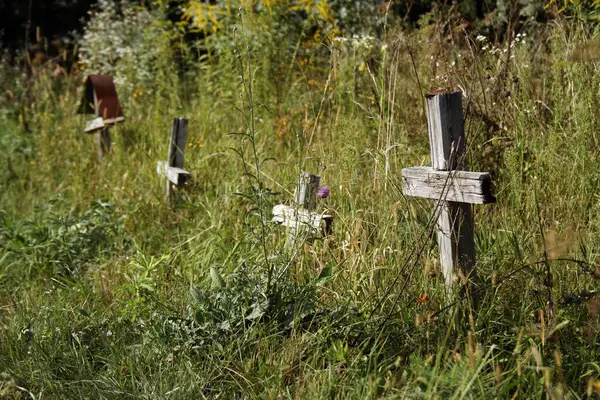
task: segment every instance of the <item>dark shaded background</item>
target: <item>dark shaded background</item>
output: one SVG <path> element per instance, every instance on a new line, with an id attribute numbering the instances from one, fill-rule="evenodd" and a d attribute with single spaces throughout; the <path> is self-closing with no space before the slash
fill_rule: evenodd
<path id="1" fill-rule="evenodd" d="M 0 46 L 14 50 L 23 49 L 36 42 L 36 30 L 40 28 L 40 36 L 50 41 L 64 37 L 74 30 L 80 30 L 83 22 L 95 0 L 0 0 Z M 408 17 L 411 21 L 416 21 L 422 13 L 429 11 L 436 4 L 451 3 L 451 0 L 397 0 L 390 2 L 393 4 L 392 11 L 398 15 Z M 494 9 L 496 0 L 459 0 L 458 3 L 462 13 L 470 19 L 479 19 Z M 365 2 L 375 2 L 382 5 L 387 0 L 361 0 Z M 335 6 L 336 1 L 333 0 L 331 4 Z M 360 5 L 360 0 L 355 3 Z M 144 0 L 138 2 L 144 4 Z"/>
<path id="2" fill-rule="evenodd" d="M 68 40 L 73 32 L 80 33 L 90 10 L 97 0 L 0 0 L 0 49 L 8 49 L 10 54 L 18 54 L 27 48 L 29 57 L 44 59 L 53 58 L 72 48 L 73 42 Z M 521 16 L 521 11 L 528 8 L 520 4 L 546 3 L 541 0 L 376 0 L 328 0 L 334 10 L 338 10 L 343 6 L 347 8 L 349 17 L 338 21 L 342 30 L 347 29 L 352 33 L 352 27 L 360 24 L 361 16 L 367 13 L 382 14 L 385 9 L 407 26 L 416 26 L 420 18 L 427 12 L 437 9 L 436 19 L 442 20 L 446 17 L 444 13 L 451 9 L 460 13 L 463 24 L 484 29 L 483 33 L 501 40 L 508 17 L 495 18 L 501 9 L 498 4 L 513 4 L 515 8 L 510 14 L 515 22 L 521 17 L 531 19 L 531 16 Z M 175 21 L 181 20 L 181 6 L 188 0 L 170 0 L 168 18 Z M 190 33 L 185 39 L 195 40 L 204 35 Z M 142 5 L 150 3 L 146 0 L 130 0 Z M 492 25 L 486 21 L 490 16 L 497 21 Z M 373 3 L 377 4 L 379 12 L 373 10 Z M 201 0 L 208 3 L 215 3 L 217 0 Z M 369 3 L 372 7 L 363 7 Z"/>
<path id="3" fill-rule="evenodd" d="M 39 27 L 41 37 L 51 40 L 63 37 L 73 30 L 79 30 L 82 24 L 82 20 L 86 17 L 91 5 L 95 3 L 95 0 L 0 0 L 0 46 L 12 49 L 24 49 L 26 46 L 36 42 L 36 31 Z"/>

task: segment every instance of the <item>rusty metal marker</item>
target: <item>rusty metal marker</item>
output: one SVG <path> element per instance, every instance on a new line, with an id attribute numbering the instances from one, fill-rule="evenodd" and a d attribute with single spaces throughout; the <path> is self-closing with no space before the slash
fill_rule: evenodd
<path id="1" fill-rule="evenodd" d="M 125 120 L 112 77 L 105 75 L 89 75 L 85 81 L 85 92 L 79 108 L 79 113 L 92 114 L 98 117 L 86 124 L 85 133 L 97 133 L 99 159 L 102 160 L 105 154 L 110 151 L 111 141 L 109 127 Z"/>

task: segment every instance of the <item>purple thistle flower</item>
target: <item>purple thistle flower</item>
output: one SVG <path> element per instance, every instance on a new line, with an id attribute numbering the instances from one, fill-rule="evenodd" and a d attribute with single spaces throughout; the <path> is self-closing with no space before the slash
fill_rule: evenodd
<path id="1" fill-rule="evenodd" d="M 330 189 L 326 186 L 321 186 L 323 187 L 320 187 L 317 193 L 317 197 L 320 198 L 326 198 L 328 197 L 330 193 Z"/>

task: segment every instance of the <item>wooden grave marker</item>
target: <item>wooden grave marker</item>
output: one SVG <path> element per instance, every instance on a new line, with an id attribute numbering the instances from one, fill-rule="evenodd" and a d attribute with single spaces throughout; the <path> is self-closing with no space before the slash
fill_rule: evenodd
<path id="1" fill-rule="evenodd" d="M 462 106 L 462 93 L 439 93 L 427 95 L 427 115 L 432 167 L 416 167 L 402 169 L 403 189 L 404 195 L 434 199 L 439 213 L 437 217 L 437 234 L 442 272 L 448 289 L 454 287 L 458 270 L 470 280 L 476 276 L 475 263 L 476 262 L 472 213 L 472 204 L 483 204 L 494 203 L 496 200 L 492 193 L 489 173 L 464 171 L 466 164 L 464 160 L 465 147 Z"/>
<path id="2" fill-rule="evenodd" d="M 161 176 L 166 177 L 167 181 L 166 190 L 166 198 L 171 201 L 176 190 L 175 187 L 179 189 L 185 185 L 187 181 L 191 178 L 191 174 L 183 169 L 184 163 L 184 154 L 187 132 L 188 120 L 183 118 L 174 118 L 172 127 L 167 161 L 158 161 L 157 168 L 157 173 Z"/>
<path id="3" fill-rule="evenodd" d="M 295 207 L 281 204 L 277 205 L 273 208 L 273 218 L 271 222 L 291 228 L 287 241 L 288 245 L 293 245 L 302 229 L 307 229 L 312 235 L 321 232 L 325 235 L 330 234 L 333 216 L 315 212 L 316 206 L 317 193 L 319 189 L 320 177 L 303 171 L 299 175 L 296 188 L 294 201 Z"/>
<path id="4" fill-rule="evenodd" d="M 84 95 L 80 105 L 79 112 L 96 115 L 96 118 L 88 122 L 84 131 L 86 133 L 97 133 L 98 157 L 100 162 L 110 150 L 111 146 L 111 138 L 109 128 L 118 123 L 124 121 L 124 118 L 114 83 L 112 77 L 105 75 L 90 75 L 86 78 Z"/>

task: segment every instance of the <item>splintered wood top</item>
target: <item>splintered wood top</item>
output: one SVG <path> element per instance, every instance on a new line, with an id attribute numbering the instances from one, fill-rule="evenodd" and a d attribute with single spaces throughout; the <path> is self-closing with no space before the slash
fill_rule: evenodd
<path id="1" fill-rule="evenodd" d="M 453 94 L 462 93 L 459 91 L 447 90 L 441 89 L 437 89 L 439 90 L 434 90 L 424 96 L 426 96 L 426 98 L 430 98 L 438 95 Z"/>

